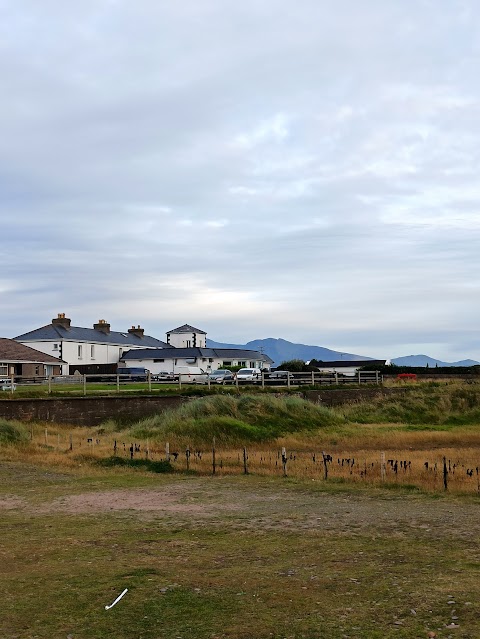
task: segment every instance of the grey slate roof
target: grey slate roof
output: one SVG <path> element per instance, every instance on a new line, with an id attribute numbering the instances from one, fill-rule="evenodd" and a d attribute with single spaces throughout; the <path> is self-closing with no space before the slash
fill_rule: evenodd
<path id="1" fill-rule="evenodd" d="M 0 361 L 9 362 L 20 362 L 31 363 L 31 362 L 47 364 L 57 364 L 66 363 L 60 359 L 19 343 L 13 339 L 4 338 L 0 338 Z"/>
<path id="2" fill-rule="evenodd" d="M 206 336 L 206 332 L 187 324 L 185 324 L 182 326 L 167 332 L 167 334 L 171 334 L 192 333 L 205 334 Z"/>
<path id="3" fill-rule="evenodd" d="M 243 359 L 254 359 L 272 363 L 273 361 L 269 356 L 258 351 L 241 349 L 201 348 L 198 347 L 180 348 L 169 347 L 160 349 L 136 349 L 124 353 L 121 358 L 122 360 L 143 359 L 167 359 L 180 358 L 184 359 L 205 358 L 215 358 L 226 359 L 230 358 Z"/>
<path id="4" fill-rule="evenodd" d="M 49 324 L 45 326 L 15 337 L 15 341 L 69 341 L 108 344 L 116 344 L 124 346 L 140 346 L 157 348 L 170 347 L 166 343 L 153 337 L 145 336 L 141 337 L 132 333 L 111 331 L 107 334 L 102 331 L 91 328 L 84 328 L 72 326 L 68 329 L 62 326 Z"/>

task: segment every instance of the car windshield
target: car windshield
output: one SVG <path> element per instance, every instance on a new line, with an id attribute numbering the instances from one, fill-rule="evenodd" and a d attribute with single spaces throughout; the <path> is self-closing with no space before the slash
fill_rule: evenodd
<path id="1" fill-rule="evenodd" d="M 242 369 L 238 372 L 241 374 L 250 374 L 254 372 L 253 369 Z"/>
<path id="2" fill-rule="evenodd" d="M 227 372 L 228 371 L 220 370 L 216 370 L 211 373 L 212 376 L 221 376 L 226 374 Z"/>

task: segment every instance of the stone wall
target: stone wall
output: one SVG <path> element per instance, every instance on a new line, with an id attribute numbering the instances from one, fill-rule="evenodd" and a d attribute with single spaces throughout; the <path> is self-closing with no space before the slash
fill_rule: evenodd
<path id="1" fill-rule="evenodd" d="M 130 396 L 126 397 L 78 397 L 64 398 L 18 399 L 0 400 L 0 417 L 25 422 L 35 421 L 82 426 L 96 426 L 110 419 L 120 422 L 129 423 L 178 406 L 189 398 L 178 396 L 161 397 L 145 396 Z"/>

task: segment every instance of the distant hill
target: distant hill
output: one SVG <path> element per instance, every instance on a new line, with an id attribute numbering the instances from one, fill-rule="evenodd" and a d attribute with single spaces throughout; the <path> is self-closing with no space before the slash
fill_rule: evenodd
<path id="1" fill-rule="evenodd" d="M 292 343 L 283 339 L 270 338 L 254 340 L 242 345 L 234 344 L 219 343 L 207 338 L 207 347 L 216 348 L 231 348 L 248 349 L 260 351 L 269 356 L 274 362 L 274 366 L 279 366 L 282 362 L 296 359 L 307 361 L 314 359 L 325 362 L 332 361 L 337 361 L 342 359 L 354 361 L 360 361 L 372 359 L 368 357 L 335 351 L 323 347 Z"/>
<path id="2" fill-rule="evenodd" d="M 451 363 L 435 359 L 423 354 L 413 355 L 396 358 L 391 360 L 392 363 L 399 366 L 424 367 L 428 366 L 429 367 L 468 367 L 480 364 L 480 362 L 469 359 Z"/>

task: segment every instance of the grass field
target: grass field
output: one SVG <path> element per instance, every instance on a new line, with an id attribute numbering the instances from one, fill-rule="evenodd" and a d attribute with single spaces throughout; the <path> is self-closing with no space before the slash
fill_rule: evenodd
<path id="1" fill-rule="evenodd" d="M 75 429 L 49 424 L 26 425 L 0 421 L 1 593 L 0 637 L 10 639 L 194 639 L 365 639 L 426 637 L 476 639 L 480 638 L 480 501 L 477 475 L 463 472 L 480 466 L 480 442 L 475 389 L 427 389 L 402 400 L 345 407 L 337 412 L 304 404 L 298 400 L 210 398 L 192 401 L 179 410 L 120 430 L 114 422 L 93 429 Z M 116 459 L 128 463 L 130 442 L 139 445 L 133 459 L 152 466 L 102 466 L 99 462 L 112 458 L 114 440 L 117 444 Z M 165 459 L 165 441 L 180 454 L 167 473 L 148 472 Z M 443 490 L 441 466 L 444 455 L 450 460 L 448 492 Z M 388 460 L 407 460 L 412 463 L 395 474 Z M 212 476 L 212 436 L 216 439 L 216 475 Z M 243 474 L 242 443 L 248 451 L 248 475 Z M 327 480 L 321 451 L 332 455 Z M 112 609 L 105 610 L 126 587 L 129 591 Z M 287 451 L 286 476 L 279 455 L 283 446 Z M 380 459 L 385 452 L 387 476 L 381 478 Z M 185 448 L 192 450 L 187 471 Z M 415 406 L 424 420 L 415 421 Z"/>

